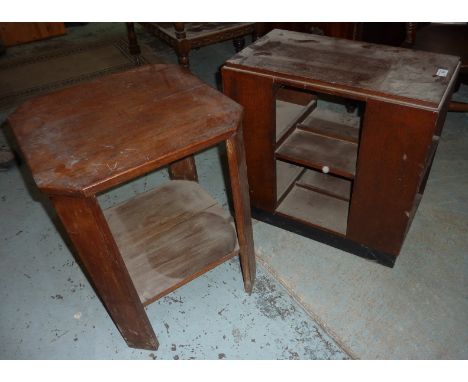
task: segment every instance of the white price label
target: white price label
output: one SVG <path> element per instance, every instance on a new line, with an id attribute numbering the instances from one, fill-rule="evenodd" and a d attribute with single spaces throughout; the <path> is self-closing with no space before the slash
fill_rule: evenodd
<path id="1" fill-rule="evenodd" d="M 446 77 L 448 73 L 448 70 L 446 69 L 439 68 L 437 71 L 436 75 L 442 77 Z"/>

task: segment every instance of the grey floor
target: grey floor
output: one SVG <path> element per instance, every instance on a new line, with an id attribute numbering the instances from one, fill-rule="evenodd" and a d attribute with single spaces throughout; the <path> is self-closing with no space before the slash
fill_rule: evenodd
<path id="1" fill-rule="evenodd" d="M 256 285 L 251 296 L 244 294 L 238 260 L 234 259 L 218 267 L 148 307 L 147 313 L 161 344 L 158 351 L 142 351 L 128 348 L 97 297 L 56 228 L 54 215 L 47 200 L 40 195 L 30 183 L 25 166 L 15 167 L 0 173 L 0 358 L 5 359 L 280 359 L 347 359 L 347 355 L 290 296 L 284 288 L 269 273 L 259 266 Z M 227 208 L 227 202 L 222 170 L 223 149 L 213 148 L 196 156 L 201 184 Z M 226 43 L 195 51 L 191 55 L 192 71 L 214 87 L 217 69 L 233 52 L 230 44 Z M 81 28 L 72 28 L 67 36 L 10 50 L 9 55 L 21 55 L 44 47 L 69 43 L 77 39 L 94 38 L 98 34 L 112 36 L 124 29 L 110 24 L 102 24 Z M 101 196 L 100 201 L 103 206 L 108 206 L 151 188 L 167 180 L 166 169 L 143 177 Z M 142 39 L 152 44 L 169 61 L 175 62 L 172 52 L 159 42 L 151 41 L 143 34 Z M 4 112 L 0 117 L 0 123 L 8 116 Z"/>

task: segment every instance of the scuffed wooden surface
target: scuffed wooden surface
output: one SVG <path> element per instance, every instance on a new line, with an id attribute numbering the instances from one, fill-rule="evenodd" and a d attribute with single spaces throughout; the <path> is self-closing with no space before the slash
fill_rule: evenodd
<path id="1" fill-rule="evenodd" d="M 274 30 L 227 61 L 227 66 L 235 67 L 274 75 L 278 77 L 283 76 L 331 85 L 335 88 L 349 89 L 365 95 L 378 95 L 432 107 L 438 107 L 454 74 L 458 69 L 459 57 L 444 55 L 354 41 L 280 30 Z M 448 75 L 444 77 L 435 76 L 438 68 L 448 69 Z"/>
<path id="2" fill-rule="evenodd" d="M 278 207 L 276 212 L 308 223 L 342 235 L 346 235 L 348 210 L 349 206 L 348 202 L 317 192 L 300 187 L 294 186 L 289 193 Z"/>
<path id="3" fill-rule="evenodd" d="M 197 182 L 178 180 L 167 184 L 109 209 L 104 212 L 109 225 L 143 304 L 147 304 L 167 293 L 223 261 L 236 250 L 237 240 L 231 216 L 218 205 L 215 200 L 200 187 Z"/>
<path id="4" fill-rule="evenodd" d="M 236 130 L 242 107 L 178 66 L 160 64 L 148 66 L 109 76 L 31 100 L 23 105 L 8 119 L 38 186 L 46 192 L 90 193 L 97 192 L 166 164 L 172 158 L 186 151 L 195 151 L 226 137 Z"/>
<path id="5" fill-rule="evenodd" d="M 325 166 L 329 167 L 329 172 L 349 178 L 353 178 L 356 171 L 357 145 L 353 143 L 345 141 L 328 138 L 302 130 L 296 129 L 284 142 L 276 151 L 276 158 L 320 170 Z"/>

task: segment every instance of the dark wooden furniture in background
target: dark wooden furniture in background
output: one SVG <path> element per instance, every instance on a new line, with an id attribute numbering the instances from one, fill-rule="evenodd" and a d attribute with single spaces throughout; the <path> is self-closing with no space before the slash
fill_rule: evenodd
<path id="1" fill-rule="evenodd" d="M 151 34 L 163 40 L 173 47 L 178 57 L 179 64 L 188 67 L 189 65 L 189 54 L 190 50 L 232 39 L 236 52 L 240 51 L 244 47 L 245 43 L 244 36 L 248 34 L 252 34 L 254 40 L 256 37 L 255 23 L 240 23 L 212 22 L 187 23 L 181 22 L 170 23 L 142 22 L 141 25 Z M 134 31 L 134 23 L 127 23 L 127 27 L 130 51 L 133 54 L 139 54 L 139 50 L 137 37 Z"/>
<path id="2" fill-rule="evenodd" d="M 63 35 L 67 32 L 63 23 L 57 22 L 2 22 L 0 25 L 0 39 L 6 47 L 12 46 L 38 40 Z"/>
<path id="3" fill-rule="evenodd" d="M 258 23 L 257 30 L 260 37 L 274 29 L 280 29 L 298 32 L 315 34 L 344 39 L 364 41 L 374 43 L 396 46 L 400 46 L 403 42 L 405 38 L 405 23 L 401 22 L 382 22 L 378 23 L 366 22 L 264 22 Z"/>
<path id="4" fill-rule="evenodd" d="M 413 49 L 459 56 L 461 59 L 459 82 L 468 82 L 468 24 L 426 23 L 406 23 L 406 37 L 404 46 L 413 48 Z M 452 101 L 449 104 L 449 111 L 468 112 L 468 103 Z"/>
<path id="5" fill-rule="evenodd" d="M 444 122 L 448 103 L 460 66 L 458 57 L 449 56 L 301 33 L 274 30 L 226 62 L 222 69 L 224 92 L 244 107 L 244 134 L 251 201 L 256 218 L 316 239 L 392 267 L 399 253 L 423 192 Z M 348 115 L 340 104 L 349 100 L 359 104 L 360 113 Z M 323 107 L 323 99 L 332 102 L 330 107 Z"/>
<path id="6" fill-rule="evenodd" d="M 258 32 L 260 37 L 268 33 L 274 29 L 279 29 L 304 33 L 308 33 L 322 35 L 339 38 L 354 40 L 360 39 L 363 23 L 353 22 L 260 22 L 258 26 Z"/>
<path id="7" fill-rule="evenodd" d="M 228 23 L 216 22 L 186 23 L 182 22 L 168 23 L 146 22 L 141 24 L 147 32 L 161 39 L 173 47 L 178 57 L 179 64 L 187 68 L 189 67 L 189 56 L 190 50 L 198 48 L 227 40 L 233 40 L 234 47 L 236 52 L 240 51 L 244 47 L 245 43 L 244 36 L 248 34 L 252 34 L 252 38 L 256 39 L 256 23 Z M 140 50 L 134 23 L 126 23 L 129 45 L 129 51 L 134 56 L 137 63 L 139 63 L 139 58 Z M 195 168 L 195 161 L 193 156 L 188 156 L 179 162 L 177 166 L 177 170 L 185 173 L 192 174 L 191 169 Z M 176 167 L 175 165 L 170 167 L 170 174 Z M 196 178 L 192 179 L 186 178 L 190 180 L 196 180 Z"/>
<path id="8" fill-rule="evenodd" d="M 255 274 L 255 263 L 241 120 L 242 108 L 231 100 L 177 65 L 151 65 L 106 77 L 28 101 L 9 117 L 9 123 L 39 189 L 49 196 L 75 248 L 79 259 L 112 318 L 129 346 L 156 350 L 158 342 L 143 307 L 239 253 L 246 292 L 251 292 Z M 196 178 L 195 174 L 186 173 L 187 168 L 176 168 L 169 183 L 102 211 L 95 195 L 154 170 L 178 161 L 187 156 L 224 141 L 227 145 L 230 179 L 235 215 L 235 227 L 230 216 L 195 181 L 179 180 Z"/>

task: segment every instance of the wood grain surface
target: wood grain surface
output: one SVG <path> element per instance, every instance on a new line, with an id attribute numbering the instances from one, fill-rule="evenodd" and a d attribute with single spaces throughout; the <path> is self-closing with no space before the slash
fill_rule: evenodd
<path id="1" fill-rule="evenodd" d="M 447 91 L 447 86 L 458 73 L 460 62 L 458 57 L 387 46 L 288 31 L 274 30 L 269 33 L 228 60 L 226 65 L 233 68 L 240 68 L 277 77 L 285 76 L 292 80 L 301 81 L 305 79 L 307 83 L 354 92 L 356 97 L 363 99 L 378 96 L 433 108 L 439 107 Z M 449 70 L 445 78 L 436 75 L 438 68 Z"/>
<path id="2" fill-rule="evenodd" d="M 298 124 L 297 128 L 307 131 L 313 132 L 316 134 L 352 142 L 357 144 L 359 140 L 359 134 L 360 122 L 358 117 L 345 112 L 345 114 L 317 108 L 302 122 Z"/>
<path id="3" fill-rule="evenodd" d="M 157 349 L 159 345 L 157 339 L 138 296 L 131 278 L 121 256 L 97 201 L 94 196 L 87 198 L 56 195 L 51 198 L 57 213 L 74 246 L 79 260 L 98 292 L 111 317 L 129 346 L 151 350 Z"/>
<path id="4" fill-rule="evenodd" d="M 346 234 L 349 203 L 345 201 L 317 192 L 300 187 L 294 186 L 287 196 L 284 199 L 277 209 L 276 213 L 304 222 L 308 224 L 322 228 L 344 236 Z"/>
<path id="5" fill-rule="evenodd" d="M 296 129 L 284 142 L 276 151 L 276 158 L 308 167 L 320 170 L 327 166 L 329 172 L 349 178 L 353 179 L 356 169 L 357 145 L 346 141 L 329 138 L 302 130 Z"/>
<path id="6" fill-rule="evenodd" d="M 306 170 L 302 176 L 297 180 L 296 184 L 299 186 L 329 195 L 346 201 L 350 200 L 352 181 L 342 178 L 325 174 L 312 170 Z"/>
<path id="7" fill-rule="evenodd" d="M 146 305 L 152 302 L 236 254 L 237 239 L 232 217 L 217 204 L 215 200 L 200 187 L 197 182 L 180 180 L 171 182 L 104 211 L 107 220 L 142 303 Z"/>
<path id="8" fill-rule="evenodd" d="M 403 243 L 418 196 L 418 191 L 424 179 L 425 171 L 431 155 L 431 148 L 436 130 L 437 113 L 373 101 L 369 101 L 366 106 L 366 112 L 363 123 L 358 161 L 357 165 L 358 169 L 354 183 L 350 209 L 348 235 L 354 241 L 387 253 L 398 254 Z"/>
<path id="9" fill-rule="evenodd" d="M 122 73 L 112 75 L 28 101 L 9 117 L 9 122 L 20 144 L 23 153 L 39 188 L 49 193 L 90 194 L 101 191 L 207 147 L 226 138 L 234 132 L 241 114 L 241 107 L 179 66 L 159 64 L 145 66 Z"/>

